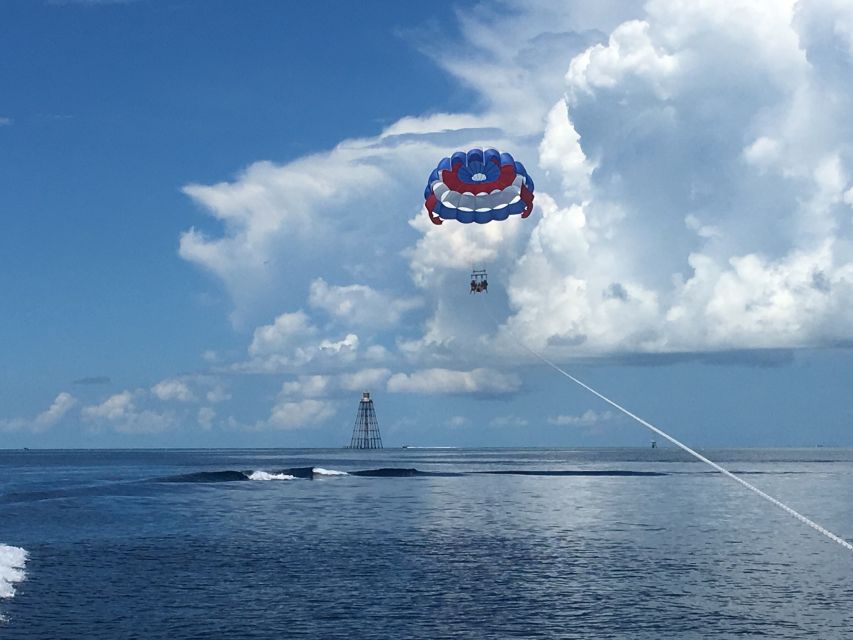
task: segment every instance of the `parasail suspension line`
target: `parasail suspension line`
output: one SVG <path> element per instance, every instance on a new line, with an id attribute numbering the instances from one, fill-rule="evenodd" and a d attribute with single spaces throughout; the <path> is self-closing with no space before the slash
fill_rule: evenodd
<path id="1" fill-rule="evenodd" d="M 800 521 L 848 550 L 853 551 L 853 546 L 846 540 L 823 527 L 772 496 L 766 493 L 718 464 L 709 459 L 602 394 L 567 372 L 543 355 L 528 346 L 513 332 L 507 327 L 509 333 L 521 347 L 550 367 L 573 382 L 591 393 L 640 424 L 678 447 L 687 453 L 771 503 L 785 511 Z M 484 307 L 496 325 L 500 326 L 483 300 Z"/>

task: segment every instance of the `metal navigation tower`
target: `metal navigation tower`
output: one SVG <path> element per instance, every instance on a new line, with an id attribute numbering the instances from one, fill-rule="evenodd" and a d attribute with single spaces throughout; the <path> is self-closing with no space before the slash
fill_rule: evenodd
<path id="1" fill-rule="evenodd" d="M 355 449 L 383 449 L 382 442 L 373 402 L 369 393 L 365 391 L 360 402 L 358 411 L 352 434 L 351 442 L 348 448 Z"/>

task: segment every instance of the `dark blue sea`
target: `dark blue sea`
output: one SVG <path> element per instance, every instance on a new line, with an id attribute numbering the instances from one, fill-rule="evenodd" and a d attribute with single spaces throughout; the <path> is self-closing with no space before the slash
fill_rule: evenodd
<path id="1" fill-rule="evenodd" d="M 341 450 L 166 450 L 0 451 L 0 597 L 0 637 L 4 640 L 262 638 L 634 638 L 853 638 L 853 554 L 737 484 L 674 449 L 652 449 L 510 450 L 403 449 L 368 452 Z M 853 540 L 853 450 L 821 449 L 796 450 L 723 450 L 704 453 L 845 539 Z"/>

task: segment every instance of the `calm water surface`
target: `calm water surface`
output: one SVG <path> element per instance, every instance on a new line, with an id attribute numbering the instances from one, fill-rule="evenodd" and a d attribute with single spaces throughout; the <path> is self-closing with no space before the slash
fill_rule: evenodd
<path id="1" fill-rule="evenodd" d="M 727 479 L 670 449 L 538 450 L 405 450 L 362 452 L 340 450 L 0 451 L 0 543 L 27 549 L 26 577 L 13 597 L 0 599 L 0 639 L 244 638 L 698 638 L 849 638 L 853 627 L 853 555 Z M 853 539 L 853 449 L 705 451 L 708 456 L 847 539 Z"/>

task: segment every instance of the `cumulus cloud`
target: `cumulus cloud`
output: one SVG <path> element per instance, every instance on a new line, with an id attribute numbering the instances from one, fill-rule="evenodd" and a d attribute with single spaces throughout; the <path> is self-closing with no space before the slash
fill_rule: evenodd
<path id="1" fill-rule="evenodd" d="M 517 428 L 529 426 L 529 421 L 525 418 L 514 415 L 505 415 L 503 416 L 497 416 L 490 421 L 490 426 L 501 427 L 513 427 Z"/>
<path id="2" fill-rule="evenodd" d="M 200 427 L 206 430 L 210 430 L 213 425 L 213 421 L 216 416 L 216 411 L 210 407 L 202 407 L 198 409 L 197 417 L 197 421 Z"/>
<path id="3" fill-rule="evenodd" d="M 430 144 L 413 144 L 406 136 L 390 135 L 364 140 L 346 140 L 329 152 L 315 154 L 281 166 L 265 162 L 252 164 L 232 182 L 209 185 L 188 185 L 183 191 L 224 226 L 222 236 L 194 227 L 181 236 L 180 255 L 215 275 L 223 283 L 234 304 L 233 321 L 239 326 L 278 311 L 283 305 L 300 306 L 297 299 L 307 293 L 305 283 L 317 279 L 376 278 L 376 264 L 401 270 L 398 208 L 407 193 L 417 192 L 423 168 L 440 151 Z M 418 209 L 411 204 L 402 211 Z M 283 291 L 282 282 L 291 285 Z"/>
<path id="4" fill-rule="evenodd" d="M 273 407 L 269 418 L 263 426 L 270 428 L 287 430 L 307 427 L 321 423 L 335 415 L 335 409 L 332 403 L 326 400 L 314 399 L 305 399 L 298 401 L 291 401 L 287 400 L 279 402 Z"/>
<path id="5" fill-rule="evenodd" d="M 348 391 L 360 391 L 382 386 L 391 374 L 390 370 L 383 368 L 367 368 L 351 373 L 341 374 L 339 381 L 341 388 Z"/>
<path id="6" fill-rule="evenodd" d="M 387 391 L 394 393 L 440 394 L 500 394 L 517 392 L 521 387 L 521 380 L 515 374 L 505 374 L 486 368 L 479 368 L 468 371 L 454 370 L 439 368 L 432 368 L 406 373 L 395 373 L 387 381 Z"/>
<path id="7" fill-rule="evenodd" d="M 547 423 L 560 426 L 577 426 L 586 427 L 593 426 L 600 423 L 612 420 L 614 416 L 611 411 L 597 412 L 592 410 L 588 410 L 583 413 L 578 415 L 565 415 L 563 414 L 549 417 Z"/>
<path id="8" fill-rule="evenodd" d="M 394 326 L 399 323 L 402 315 L 406 312 L 421 306 L 422 301 L 414 298 L 395 298 L 377 291 L 366 285 L 329 286 L 321 277 L 311 283 L 309 291 L 309 303 L 312 307 L 323 310 L 331 316 L 350 325 L 358 325 L 370 327 L 374 329 Z"/>
<path id="9" fill-rule="evenodd" d="M 405 116 L 384 130 L 380 135 L 380 139 L 406 135 L 419 135 L 452 132 L 462 130 L 498 127 L 498 122 L 487 117 L 485 118 L 479 115 L 467 114 L 436 113 L 423 117 Z"/>
<path id="10" fill-rule="evenodd" d="M 231 393 L 228 392 L 225 387 L 219 384 L 216 384 L 205 393 L 205 397 L 208 402 L 215 404 L 227 401 L 231 399 Z"/>
<path id="11" fill-rule="evenodd" d="M 843 206 L 850 180 L 851 147 L 838 134 L 850 130 L 851 90 L 818 64 L 809 42 L 829 55 L 809 29 L 827 29 L 826 13 L 840 17 L 838 7 L 820 3 L 776 3 L 737 2 L 737 10 L 712 4 L 660 1 L 647 3 L 644 16 L 615 27 L 606 42 L 595 44 L 571 60 L 566 76 L 567 101 L 562 135 L 546 134 L 540 146 L 540 166 L 575 180 L 577 191 L 538 198 L 540 216 L 507 287 L 512 312 L 498 338 L 508 345 L 517 335 L 534 347 L 555 349 L 568 356 L 796 347 L 828 344 L 851 339 L 851 220 Z M 833 108 L 820 107 L 831 91 Z M 546 128 L 555 129 L 553 110 Z M 583 172 L 593 162 L 594 173 Z"/>
<path id="12" fill-rule="evenodd" d="M 151 388 L 151 392 L 158 398 L 163 401 L 169 401 L 192 402 L 196 400 L 196 398 L 185 381 L 174 379 L 167 379 L 158 383 Z"/>
<path id="13" fill-rule="evenodd" d="M 357 334 L 348 333 L 339 338 L 333 337 L 320 337 L 320 330 L 312 324 L 307 314 L 301 311 L 280 314 L 272 324 L 259 327 L 254 332 L 253 338 L 248 350 L 250 359 L 234 366 L 234 370 L 241 371 L 269 373 L 295 371 L 309 364 L 335 367 L 355 362 L 359 353 L 360 340 Z"/>
<path id="14" fill-rule="evenodd" d="M 20 418 L 0 419 L 0 430 L 11 431 L 26 430 L 36 433 L 44 432 L 54 426 L 61 421 L 70 410 L 78 404 L 77 399 L 67 392 L 61 392 L 54 400 L 48 409 L 40 413 L 31 419 Z"/>
<path id="15" fill-rule="evenodd" d="M 299 376 L 297 380 L 284 382 L 281 389 L 281 394 L 290 397 L 296 396 L 309 397 L 317 397 L 325 395 L 330 391 L 331 383 L 329 376 L 319 375 L 312 375 L 310 376 Z"/>
<path id="16" fill-rule="evenodd" d="M 331 374 L 300 375 L 283 382 L 269 417 L 250 426 L 240 425 L 237 421 L 233 421 L 233 425 L 252 430 L 285 429 L 298 429 L 320 425 L 336 414 L 335 400 L 344 394 L 351 397 L 351 392 L 364 390 L 382 386 L 391 374 L 388 369 L 369 368 L 349 373 Z"/>
<path id="17" fill-rule="evenodd" d="M 679 60 L 656 41 L 650 31 L 650 22 L 642 20 L 631 20 L 619 25 L 611 34 L 607 44 L 597 44 L 589 48 L 572 60 L 566 75 L 566 79 L 572 96 L 576 98 L 582 94 L 594 95 L 598 89 L 614 89 L 623 85 L 629 90 L 634 88 L 630 85 L 636 81 L 639 91 L 650 90 L 656 97 L 666 99 L 670 93 L 669 83 L 679 72 Z"/>
<path id="18" fill-rule="evenodd" d="M 315 335 L 317 330 L 311 323 L 309 317 L 301 310 L 296 312 L 280 314 L 271 325 L 265 325 L 256 329 L 248 353 L 253 356 L 260 356 L 281 353 L 291 349 L 303 339 Z"/>
<path id="19" fill-rule="evenodd" d="M 584 154 L 580 142 L 580 138 L 569 117 L 567 103 L 561 100 L 554 105 L 548 114 L 542 140 L 539 146 L 539 165 L 548 174 L 553 173 L 560 181 L 564 194 L 568 199 L 581 202 L 589 195 L 589 180 L 594 167 Z"/>
<path id="20" fill-rule="evenodd" d="M 96 428 L 109 428 L 119 433 L 132 434 L 147 434 L 163 432 L 176 426 L 178 421 L 175 413 L 170 411 L 160 412 L 149 409 L 140 409 L 137 405 L 137 400 L 144 398 L 144 390 L 131 391 L 126 390 L 109 397 L 100 404 L 83 407 L 80 414 L 84 420 Z"/>
<path id="21" fill-rule="evenodd" d="M 66 392 L 61 392 L 55 399 L 49 408 L 37 416 L 34 421 L 34 425 L 37 430 L 41 430 L 46 429 L 54 425 L 66 415 L 69 410 L 77 404 L 77 400 L 70 394 Z"/>
<path id="22" fill-rule="evenodd" d="M 384 386 L 391 374 L 390 370 L 382 368 L 368 368 L 352 372 L 333 375 L 324 374 L 310 375 L 300 375 L 293 379 L 283 382 L 280 391 L 280 396 L 288 398 L 318 398 L 338 394 L 342 391 L 348 392 L 361 391 Z"/>
<path id="23" fill-rule="evenodd" d="M 688 353 L 830 345 L 853 339 L 853 151 L 852 12 L 844 2 L 738 1 L 729 4 L 656 0 L 646 3 L 560 3 L 541 0 L 507 12 L 507 3 L 481 4 L 460 18 L 460 41 L 430 51 L 439 64 L 480 98 L 480 112 L 405 117 L 372 138 L 343 141 L 333 149 L 283 165 L 254 163 L 229 183 L 188 186 L 184 191 L 222 226 L 219 235 L 197 228 L 184 233 L 180 255 L 214 273 L 232 297 L 236 316 L 277 318 L 255 331 L 250 348 L 251 370 L 292 371 L 301 366 L 363 368 L 368 354 L 384 366 L 399 366 L 398 356 L 421 371 L 389 375 L 388 390 L 424 393 L 424 388 L 478 392 L 483 386 L 464 372 L 483 353 L 517 362 L 529 357 L 515 346 L 517 338 L 556 357 Z M 432 224 L 418 212 L 424 176 L 447 151 L 486 142 L 522 157 L 537 181 L 536 209 L 532 218 L 487 225 Z M 468 268 L 488 264 L 495 297 L 489 303 L 501 326 L 497 332 L 459 291 Z M 481 72 L 484 60 L 503 71 L 501 84 Z M 412 280 L 423 306 L 401 294 L 409 285 L 397 273 Z M 504 382 L 491 392 L 519 388 Z M 462 45 L 467 56 L 448 55 Z M 283 301 L 280 282 L 291 284 Z M 282 308 L 307 310 L 281 314 Z"/>

